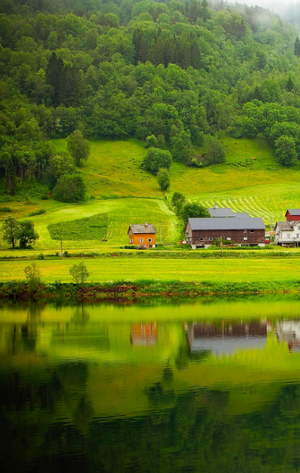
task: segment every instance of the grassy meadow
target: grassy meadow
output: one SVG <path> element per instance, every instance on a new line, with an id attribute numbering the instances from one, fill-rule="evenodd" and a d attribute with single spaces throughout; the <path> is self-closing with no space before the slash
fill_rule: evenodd
<path id="1" fill-rule="evenodd" d="M 89 282 L 156 280 L 161 282 L 168 281 L 190 281 L 217 284 L 224 282 L 233 283 L 253 283 L 268 282 L 282 283 L 286 288 L 288 284 L 294 285 L 294 281 L 300 281 L 300 268 L 293 258 L 259 259 L 250 258 L 242 259 L 205 259 L 201 260 L 152 258 L 122 258 L 114 257 L 108 258 L 87 259 L 85 263 L 90 273 Z M 41 272 L 43 281 L 49 284 L 58 280 L 64 282 L 71 282 L 69 270 L 74 263 L 74 258 L 35 261 Z M 24 268 L 29 265 L 28 261 L 13 260 L 15 261 L 1 261 L 1 281 L 18 280 L 24 279 Z"/>
<path id="2" fill-rule="evenodd" d="M 91 156 L 81 171 L 88 190 L 89 197 L 86 202 L 78 204 L 65 204 L 50 199 L 40 201 L 34 188 L 26 190 L 27 194 L 21 194 L 11 201 L 7 201 L 4 195 L 0 196 L 0 224 L 8 215 L 22 219 L 29 218 L 34 222 L 39 238 L 33 250 L 9 250 L 7 244 L 0 239 L 0 256 L 37 254 L 43 251 L 60 251 L 60 238 L 63 238 L 63 250 L 70 251 L 74 250 L 106 252 L 128 244 L 127 232 L 129 224 L 146 222 L 155 224 L 157 229 L 161 228 L 162 243 L 175 244 L 182 236 L 182 226 L 168 204 L 174 191 L 184 192 L 189 201 L 197 201 L 210 208 L 215 204 L 221 207 L 230 207 L 235 211 L 246 211 L 252 216 L 261 216 L 267 226 L 283 219 L 287 208 L 300 208 L 300 171 L 296 169 L 286 169 L 279 166 L 272 151 L 263 140 L 234 139 L 226 137 L 223 141 L 227 150 L 226 163 L 201 169 L 187 167 L 178 163 L 173 163 L 170 170 L 171 180 L 171 187 L 166 196 L 161 192 L 154 176 L 140 168 L 141 163 L 147 149 L 138 141 L 91 141 Z M 66 139 L 52 140 L 58 152 L 66 150 Z M 42 214 L 31 216 L 31 214 L 41 210 L 46 212 Z M 120 272 L 121 277 L 126 277 L 127 269 Z M 102 242 L 102 238 L 107 234 L 107 242 Z M 12 212 L 6 212 L 7 206 Z M 193 271 L 187 276 L 193 277 Z M 117 277 L 117 273 L 109 277 Z"/>

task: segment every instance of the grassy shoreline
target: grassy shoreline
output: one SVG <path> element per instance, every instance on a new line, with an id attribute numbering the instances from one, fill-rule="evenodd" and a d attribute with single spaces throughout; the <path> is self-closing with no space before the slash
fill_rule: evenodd
<path id="1" fill-rule="evenodd" d="M 300 294 L 300 280 L 295 280 L 285 285 L 280 282 L 273 281 L 272 283 L 248 283 L 244 282 L 224 283 L 168 281 L 163 282 L 143 280 L 137 281 L 120 281 L 92 284 L 87 283 L 80 287 L 72 283 L 63 283 L 59 282 L 44 284 L 41 285 L 36 293 L 30 294 L 27 283 L 23 281 L 10 281 L 6 283 L 0 283 L 0 299 L 26 300 L 30 299 L 39 300 L 63 301 L 78 300 L 91 303 L 109 300 L 114 300 L 135 301 L 148 298 L 179 299 L 195 298 L 205 296 L 235 296 L 258 295 L 291 294 Z"/>

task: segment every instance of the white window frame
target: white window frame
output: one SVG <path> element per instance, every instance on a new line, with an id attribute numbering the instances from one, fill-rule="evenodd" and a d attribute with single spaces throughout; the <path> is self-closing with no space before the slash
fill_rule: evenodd
<path id="1" fill-rule="evenodd" d="M 248 237 L 245 237 L 243 238 L 245 242 L 246 241 L 248 240 Z"/>
<path id="2" fill-rule="evenodd" d="M 141 238 L 139 239 L 140 243 L 143 243 L 145 241 L 143 240 L 145 239 Z"/>
<path id="3" fill-rule="evenodd" d="M 209 241 L 213 241 L 213 237 L 209 237 Z"/>
<path id="4" fill-rule="evenodd" d="M 148 238 L 148 243 L 152 243 L 152 238 Z"/>
<path id="5" fill-rule="evenodd" d="M 230 242 L 231 238 L 232 237 L 227 237 L 227 241 L 228 239 Z"/>

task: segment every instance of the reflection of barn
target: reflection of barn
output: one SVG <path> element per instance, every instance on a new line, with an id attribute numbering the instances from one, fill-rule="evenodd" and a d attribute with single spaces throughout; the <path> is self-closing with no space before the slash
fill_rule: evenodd
<path id="1" fill-rule="evenodd" d="M 141 346 L 157 345 L 157 323 L 146 323 L 144 324 L 138 324 L 131 326 L 131 341 L 132 345 Z"/>
<path id="2" fill-rule="evenodd" d="M 278 339 L 282 342 L 287 342 L 288 346 L 291 351 L 296 351 L 300 350 L 300 321 L 281 321 L 276 323 L 276 330 Z"/>
<path id="3" fill-rule="evenodd" d="M 198 323 L 189 325 L 187 334 L 191 353 L 203 352 L 208 351 L 218 355 L 227 353 L 232 354 L 236 349 L 259 348 L 263 348 L 266 342 L 267 334 L 267 326 L 265 322 L 233 323 L 222 321 L 221 327 L 211 323 Z"/>

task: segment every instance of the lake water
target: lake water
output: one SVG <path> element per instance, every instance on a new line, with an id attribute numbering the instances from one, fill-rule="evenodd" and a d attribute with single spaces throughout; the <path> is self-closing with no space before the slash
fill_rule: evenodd
<path id="1" fill-rule="evenodd" d="M 23 306 L 13 304 L 0 307 L 0 471 L 5 473 L 62 472 L 115 473 L 192 472 L 215 473 L 300 472 L 300 299 L 287 297 L 282 298 L 227 301 L 208 299 L 193 302 L 164 305 L 158 302 L 136 305 L 109 304 L 76 306 L 64 306 L 28 304 Z"/>

